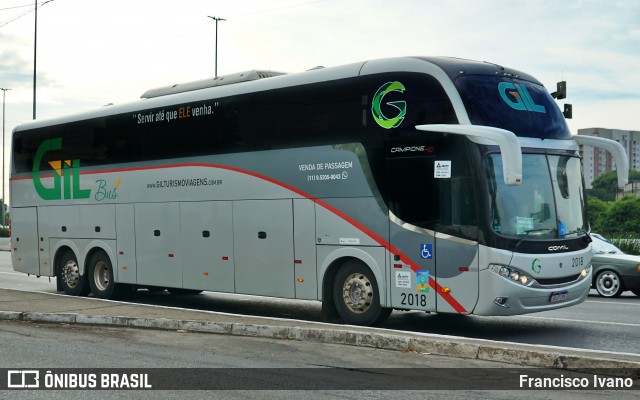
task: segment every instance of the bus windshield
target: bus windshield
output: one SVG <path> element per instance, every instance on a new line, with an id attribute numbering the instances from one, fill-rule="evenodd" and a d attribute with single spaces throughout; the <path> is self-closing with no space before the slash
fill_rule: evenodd
<path id="1" fill-rule="evenodd" d="M 579 235 L 586 231 L 585 200 L 580 162 L 577 157 L 562 155 L 534 154 L 523 154 L 523 185 L 505 186 L 502 174 L 502 159 L 500 154 L 490 154 L 487 159 L 487 172 L 488 176 L 493 230 L 500 235 L 544 240 Z"/>
<path id="2" fill-rule="evenodd" d="M 565 120 L 562 114 L 551 96 L 542 85 L 527 81 L 501 76 L 463 75 L 455 80 L 455 84 L 461 96 L 472 124 L 490 126 L 510 130 L 518 136 L 548 139 L 571 139 L 571 135 Z"/>

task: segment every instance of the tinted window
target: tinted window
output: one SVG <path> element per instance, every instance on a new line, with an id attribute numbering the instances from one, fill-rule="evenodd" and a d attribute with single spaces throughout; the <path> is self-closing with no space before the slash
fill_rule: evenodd
<path id="1" fill-rule="evenodd" d="M 171 105 L 65 124 L 18 132 L 14 136 L 14 167 L 16 172 L 31 172 L 37 148 L 47 138 L 62 138 L 62 150 L 46 152 L 40 170 L 51 170 L 47 160 L 60 160 L 79 159 L 81 166 L 101 165 L 206 155 L 314 145 L 362 142 L 363 108 L 362 95 L 355 79 L 351 79 L 254 93 L 187 104 Z"/>
<path id="2" fill-rule="evenodd" d="M 42 171 L 52 169 L 47 160 L 79 160 L 81 166 L 89 166 L 272 149 L 358 142 L 364 144 L 375 174 L 384 174 L 379 155 L 383 153 L 383 141 L 390 137 L 400 137 L 415 134 L 415 125 L 427 123 L 457 123 L 450 100 L 440 85 L 434 78 L 424 74 L 400 72 L 365 76 L 276 89 L 202 101 L 141 110 L 16 133 L 14 145 L 14 166 L 16 172 L 31 172 L 36 150 L 45 138 L 62 138 L 62 151 L 47 152 L 40 167 Z M 403 93 L 390 92 L 381 104 L 382 111 L 388 115 L 398 111 L 390 103 L 403 102 L 407 104 L 405 117 L 401 125 L 394 129 L 385 129 L 379 126 L 372 117 L 372 100 L 377 90 L 388 81 L 401 81 L 406 88 Z"/>
<path id="3" fill-rule="evenodd" d="M 475 187 L 469 161 L 470 157 L 468 152 L 473 145 L 467 146 L 468 139 L 461 137 L 446 137 L 430 133 L 429 136 L 410 141 L 393 141 L 390 148 L 394 150 L 387 159 L 387 185 L 384 191 L 391 211 L 402 220 L 413 225 L 446 233 L 460 237 L 477 240 L 477 229 Z M 436 166 L 443 161 L 450 161 L 450 177 L 436 178 L 435 173 Z M 423 144 L 427 151 L 414 152 L 410 150 L 400 153 L 396 149 L 411 149 Z M 408 145 L 413 142 L 414 146 Z"/>
<path id="4" fill-rule="evenodd" d="M 558 139 L 570 139 L 571 135 L 563 116 L 553 99 L 543 86 L 529 82 L 505 77 L 491 76 L 470 75 L 462 76 L 455 80 L 455 84 L 459 91 L 472 124 L 491 126 L 509 130 L 519 136 L 539 138 Z"/>

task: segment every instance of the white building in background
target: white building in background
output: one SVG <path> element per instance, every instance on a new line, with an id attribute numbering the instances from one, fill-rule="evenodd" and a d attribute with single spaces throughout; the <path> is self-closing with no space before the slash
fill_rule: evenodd
<path id="1" fill-rule="evenodd" d="M 635 131 L 601 128 L 587 128 L 578 130 L 578 135 L 582 135 L 597 136 L 618 141 L 625 149 L 629 158 L 629 163 L 630 169 L 636 170 L 640 170 L 640 131 Z M 580 146 L 580 153 L 582 157 L 582 163 L 584 174 L 586 187 L 591 190 L 593 181 L 603 174 L 616 169 L 615 162 L 611 154 L 604 150 L 595 148 L 588 146 Z"/>

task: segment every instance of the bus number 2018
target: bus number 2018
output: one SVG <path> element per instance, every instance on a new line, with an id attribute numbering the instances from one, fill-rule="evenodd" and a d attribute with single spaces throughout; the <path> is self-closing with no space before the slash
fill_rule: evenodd
<path id="1" fill-rule="evenodd" d="M 416 306 L 420 306 L 425 307 L 427 304 L 427 296 L 424 294 L 411 294 L 401 293 L 401 304 L 403 305 Z"/>

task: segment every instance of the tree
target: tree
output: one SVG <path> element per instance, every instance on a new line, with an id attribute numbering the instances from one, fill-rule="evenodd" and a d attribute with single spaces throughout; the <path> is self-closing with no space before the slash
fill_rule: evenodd
<path id="1" fill-rule="evenodd" d="M 628 195 L 610 204 L 602 219 L 597 222 L 601 224 L 603 231 L 610 235 L 614 235 L 618 236 L 625 235 L 631 235 L 640 236 L 640 197 L 631 195 Z"/>
<path id="2" fill-rule="evenodd" d="M 599 199 L 595 197 L 588 197 L 588 214 L 591 230 L 591 231 L 596 232 L 607 232 L 604 222 L 611 203 L 608 203 Z"/>
<path id="3" fill-rule="evenodd" d="M 587 198 L 597 198 L 603 201 L 614 201 L 618 190 L 617 181 L 617 171 L 614 170 L 603 174 L 592 182 L 592 189 L 587 190 Z M 634 170 L 629 170 L 629 182 L 640 182 L 640 171 Z"/>

